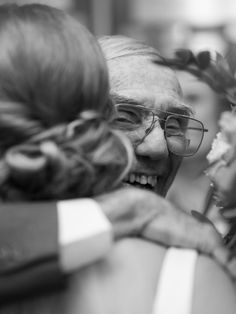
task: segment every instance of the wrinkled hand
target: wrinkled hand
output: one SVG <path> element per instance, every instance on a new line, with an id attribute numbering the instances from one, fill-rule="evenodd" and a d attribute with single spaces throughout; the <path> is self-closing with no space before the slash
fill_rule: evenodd
<path id="1" fill-rule="evenodd" d="M 149 223 L 142 233 L 147 238 L 161 243 L 165 245 L 197 249 L 198 251 L 213 255 L 215 250 L 219 250 L 224 256 L 226 253 L 223 247 L 223 242 L 222 238 L 213 225 L 208 219 L 201 214 L 193 211 L 193 214 L 191 215 L 177 208 L 172 204 L 166 200 L 162 200 L 163 211 L 150 223 Z"/>
<path id="2" fill-rule="evenodd" d="M 221 263 L 225 263 L 228 255 L 224 248 L 222 239 L 212 224 L 204 221 L 198 217 L 194 217 L 189 214 L 178 209 L 166 199 L 151 192 L 134 188 L 124 188 L 114 192 L 97 197 L 97 199 L 113 226 L 115 239 L 132 235 L 137 235 L 145 238 L 149 240 L 157 242 L 167 246 L 176 246 L 188 248 L 193 248 L 205 253 L 215 255 L 214 253 L 217 252 L 216 257 Z"/>
<path id="3" fill-rule="evenodd" d="M 156 197 L 153 193 L 130 187 L 126 187 L 115 191 L 95 197 L 95 199 L 100 205 L 103 211 L 112 224 L 114 236 L 115 240 L 123 237 L 130 236 L 140 235 L 142 230 L 149 222 L 153 220 L 158 213 L 158 209 L 156 209 L 156 206 L 149 206 L 149 199 L 150 195 L 154 195 L 156 201 L 158 204 L 159 199 L 162 200 L 162 197 Z"/>

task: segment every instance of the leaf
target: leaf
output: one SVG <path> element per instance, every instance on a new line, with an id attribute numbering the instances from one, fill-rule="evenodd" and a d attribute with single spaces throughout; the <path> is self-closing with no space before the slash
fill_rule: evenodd
<path id="1" fill-rule="evenodd" d="M 209 51 L 201 51 L 203 52 L 199 52 L 196 57 L 197 65 L 198 63 L 199 68 L 204 70 L 205 69 L 210 65 L 211 60 L 211 56 Z"/>
<path id="2" fill-rule="evenodd" d="M 229 102 L 230 103 L 234 105 L 236 105 L 236 97 L 227 93 L 226 96 L 226 98 Z"/>
<path id="3" fill-rule="evenodd" d="M 195 57 L 191 50 L 185 49 L 180 49 L 175 52 L 175 57 L 158 61 L 155 63 L 167 65 L 175 69 L 180 69 L 190 73 L 201 80 L 208 84 L 212 89 L 220 95 L 225 97 L 231 104 L 236 105 L 236 75 L 233 74 L 227 61 L 223 56 L 216 52 L 216 59 L 214 60 L 211 59 L 211 55 L 209 51 L 200 51 Z"/>
<path id="4" fill-rule="evenodd" d="M 195 58 L 193 53 L 190 50 L 186 49 L 178 49 L 180 50 L 176 50 L 173 58 L 165 58 L 162 60 L 155 61 L 155 63 L 159 64 L 163 64 L 174 68 L 180 69 L 184 69 L 188 66 L 187 65 L 195 62 Z"/>
<path id="5" fill-rule="evenodd" d="M 179 61 L 182 61 L 182 64 L 185 65 L 192 63 L 196 60 L 195 59 L 194 55 L 191 50 L 185 49 L 180 49 L 175 52 L 175 54 L 176 56 Z"/>
<path id="6" fill-rule="evenodd" d="M 230 76 L 232 75 L 233 77 L 233 74 L 227 61 L 223 56 L 218 53 L 216 53 L 216 60 L 215 62 L 218 68 L 229 74 Z"/>
<path id="7" fill-rule="evenodd" d="M 231 103 L 235 105 L 236 103 L 236 84 L 235 86 L 227 88 L 226 95 L 227 100 Z"/>
<path id="8" fill-rule="evenodd" d="M 218 53 L 217 53 L 216 57 L 215 66 L 218 70 L 219 74 L 219 78 L 223 83 L 226 86 L 232 86 L 236 84 L 236 80 L 235 79 L 228 63 L 226 59 Z"/>

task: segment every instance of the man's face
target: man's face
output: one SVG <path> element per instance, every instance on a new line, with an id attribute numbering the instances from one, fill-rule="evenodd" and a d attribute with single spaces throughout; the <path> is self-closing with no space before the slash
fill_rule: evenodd
<path id="1" fill-rule="evenodd" d="M 175 75 L 170 69 L 162 66 L 156 65 L 151 61 L 141 56 L 125 57 L 118 59 L 109 61 L 108 66 L 110 75 L 111 93 L 114 98 L 116 104 L 122 107 L 129 105 L 136 106 L 141 105 L 159 114 L 159 110 L 176 113 L 186 114 L 188 111 L 182 101 L 182 92 Z M 180 165 L 182 158 L 169 152 L 164 134 L 163 125 L 162 127 L 160 121 L 156 121 L 152 130 L 143 138 L 145 134 L 145 130 L 141 131 L 123 129 L 130 139 L 132 141 L 136 156 L 136 160 L 126 182 L 135 186 L 152 190 L 161 195 L 165 196 L 173 180 Z M 146 130 L 150 127 L 150 122 L 147 118 Z"/>

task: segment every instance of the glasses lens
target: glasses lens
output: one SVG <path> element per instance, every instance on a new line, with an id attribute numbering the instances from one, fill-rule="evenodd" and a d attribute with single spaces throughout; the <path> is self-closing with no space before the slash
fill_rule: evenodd
<path id="1" fill-rule="evenodd" d="M 184 156 L 191 156 L 195 154 L 198 150 L 201 144 L 203 137 L 204 132 L 203 131 L 203 125 L 200 121 L 190 118 L 176 115 L 172 115 L 167 118 L 165 128 L 165 134 L 168 145 L 169 150 L 173 153 L 177 155 Z"/>

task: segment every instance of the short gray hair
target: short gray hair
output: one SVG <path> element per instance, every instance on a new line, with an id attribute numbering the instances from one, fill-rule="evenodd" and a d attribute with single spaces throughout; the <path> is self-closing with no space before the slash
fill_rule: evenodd
<path id="1" fill-rule="evenodd" d="M 113 36 L 104 36 L 99 38 L 98 40 L 107 61 L 108 61 L 124 57 L 137 56 L 143 56 L 149 58 L 154 61 L 164 61 L 164 59 L 156 49 L 139 40 L 125 36 L 119 35 Z"/>

